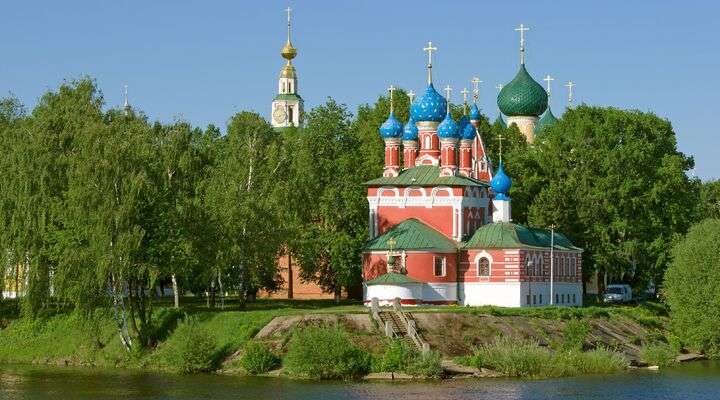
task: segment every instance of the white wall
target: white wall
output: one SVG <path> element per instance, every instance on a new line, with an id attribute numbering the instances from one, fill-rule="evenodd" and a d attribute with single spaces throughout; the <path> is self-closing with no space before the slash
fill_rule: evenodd
<path id="1" fill-rule="evenodd" d="M 427 283 L 423 285 L 422 298 L 423 302 L 446 301 L 458 301 L 457 292 L 457 283 Z"/>
<path id="2" fill-rule="evenodd" d="M 507 307 L 537 307 L 550 305 L 550 282 L 508 282 L 504 283 L 488 282 L 465 282 L 460 284 L 460 300 L 462 305 L 476 306 L 487 305 L 493 305 Z M 559 301 L 554 305 L 558 306 L 582 306 L 582 283 L 554 283 L 554 293 L 559 295 Z M 530 295 L 530 304 L 527 304 L 527 295 Z M 573 293 L 575 297 L 573 303 Z M 563 303 L 563 295 L 565 295 Z"/>
<path id="3" fill-rule="evenodd" d="M 402 300 L 418 300 L 422 299 L 424 285 L 420 283 L 407 283 L 409 284 L 397 285 L 371 285 L 366 287 L 365 294 L 365 301 L 369 301 L 373 298 L 379 298 L 381 305 L 393 302 L 395 298 L 399 298 Z"/>

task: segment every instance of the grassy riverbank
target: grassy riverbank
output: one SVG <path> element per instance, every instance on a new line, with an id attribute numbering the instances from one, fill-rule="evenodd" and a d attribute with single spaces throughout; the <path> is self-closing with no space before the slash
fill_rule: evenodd
<path id="1" fill-rule="evenodd" d="M 666 366 L 682 347 L 667 329 L 667 316 L 664 306 L 652 303 L 634 306 L 612 307 L 510 309 L 495 307 L 443 307 L 411 309 L 420 329 L 434 351 L 424 356 L 406 343 L 388 340 L 382 336 L 362 305 L 348 302 L 338 305 L 325 301 L 291 301 L 261 300 L 242 309 L 237 304 L 228 303 L 225 309 L 207 309 L 204 304 L 185 298 L 184 307 L 177 311 L 165 304 L 155 311 L 156 339 L 150 348 L 128 354 L 121 345 L 110 310 L 99 310 L 93 319 L 82 318 L 75 313 L 58 311 L 36 320 L 21 319 L 7 302 L 0 309 L 4 323 L 0 332 L 0 363 L 22 363 L 93 366 L 172 371 L 184 373 L 221 370 L 228 373 L 257 374 L 280 369 L 282 373 L 291 376 L 322 379 L 357 378 L 371 372 L 403 373 L 418 377 L 437 377 L 442 374 L 441 359 L 452 360 L 479 369 L 489 369 L 501 375 L 531 377 L 565 376 L 582 373 L 606 373 L 625 369 L 630 360 Z"/>

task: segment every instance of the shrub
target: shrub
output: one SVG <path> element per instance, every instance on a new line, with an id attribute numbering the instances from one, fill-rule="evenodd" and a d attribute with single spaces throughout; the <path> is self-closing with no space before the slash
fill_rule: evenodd
<path id="1" fill-rule="evenodd" d="M 240 360 L 240 365 L 249 373 L 254 375 L 267 372 L 279 366 L 280 362 L 279 357 L 272 352 L 266 345 L 258 342 L 251 341 L 246 346 L 243 354 Z"/>
<path id="2" fill-rule="evenodd" d="M 441 358 L 439 353 L 434 351 L 430 351 L 426 353 L 415 352 L 407 361 L 407 365 L 405 367 L 404 372 L 415 377 L 434 378 L 440 378 L 443 373 L 443 369 L 441 365 Z"/>
<path id="3" fill-rule="evenodd" d="M 410 359 L 415 356 L 416 350 L 407 343 L 400 340 L 392 340 L 385 350 L 385 352 L 378 361 L 377 370 L 379 372 L 399 372 L 405 370 Z"/>
<path id="4" fill-rule="evenodd" d="M 710 356 L 720 356 L 720 284 L 720 254 L 717 250 L 720 246 L 720 219 L 706 219 L 690 228 L 686 236 L 675 245 L 672 251 L 673 261 L 666 271 L 664 283 L 664 291 L 670 310 L 671 326 L 682 342 L 698 351 L 704 352 Z"/>
<path id="5" fill-rule="evenodd" d="M 295 330 L 290 340 L 284 364 L 289 374 L 293 376 L 314 379 L 353 379 L 361 377 L 368 373 L 370 369 L 370 355 L 353 344 L 345 332 L 337 328 L 307 327 L 307 328 Z"/>
<path id="6" fill-rule="evenodd" d="M 185 321 L 179 325 L 171 337 L 166 343 L 167 348 L 165 352 L 169 360 L 169 366 L 179 372 L 183 373 L 204 372 L 213 370 L 216 364 L 215 356 L 216 350 L 216 341 L 212 334 L 199 323 L 196 319 L 192 318 Z"/>
<path id="7" fill-rule="evenodd" d="M 551 355 L 548 349 L 542 348 L 533 342 L 527 341 L 519 341 L 504 337 L 498 337 L 491 343 L 477 349 L 475 356 L 476 367 L 480 368 L 483 367 L 492 369 L 506 376 L 521 377 L 538 376 L 545 365 L 549 364 Z"/>
<path id="8" fill-rule="evenodd" d="M 649 365 L 668 366 L 676 363 L 677 352 L 669 344 L 661 343 L 651 343 L 641 348 L 640 353 L 641 360 Z"/>
<path id="9" fill-rule="evenodd" d="M 584 344 L 590 332 L 591 328 L 589 324 L 586 321 L 573 319 L 567 322 L 563 332 L 563 340 L 559 350 L 566 351 L 575 350 L 579 351 L 583 349 Z"/>

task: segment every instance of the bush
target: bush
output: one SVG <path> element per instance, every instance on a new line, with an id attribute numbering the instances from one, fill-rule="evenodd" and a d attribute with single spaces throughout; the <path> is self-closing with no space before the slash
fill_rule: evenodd
<path id="1" fill-rule="evenodd" d="M 519 341 L 504 337 L 497 337 L 495 341 L 476 350 L 475 359 L 475 365 L 479 368 L 485 367 L 507 376 L 516 377 L 527 377 L 540 375 L 544 366 L 549 364 L 551 359 L 551 355 L 548 349 L 539 347 L 536 343 L 528 341 Z"/>
<path id="2" fill-rule="evenodd" d="M 676 363 L 677 352 L 669 344 L 659 343 L 652 343 L 641 348 L 640 355 L 642 361 L 650 365 L 664 366 L 668 366 Z"/>
<path id="3" fill-rule="evenodd" d="M 216 352 L 216 341 L 212 334 L 206 329 L 195 319 L 188 319 L 179 325 L 172 336 L 166 343 L 167 348 L 165 352 L 170 362 L 170 367 L 175 370 L 182 373 L 205 372 L 213 370 L 216 364 L 215 356 Z"/>
<path id="4" fill-rule="evenodd" d="M 571 320 L 566 323 L 563 333 L 563 340 L 560 346 L 560 350 L 565 351 L 575 350 L 579 351 L 583 350 L 584 345 L 588 335 L 589 335 L 591 328 L 587 322 L 582 320 Z"/>
<path id="5" fill-rule="evenodd" d="M 345 332 L 337 328 L 307 327 L 307 328 L 295 330 L 289 342 L 288 351 L 284 361 L 285 368 L 291 376 L 314 379 L 355 379 L 366 375 L 370 369 L 370 355 L 353 344 Z"/>
<path id="6" fill-rule="evenodd" d="M 675 245 L 672 251 L 673 261 L 666 271 L 664 283 L 664 291 L 670 310 L 671 324 L 672 328 L 682 342 L 695 350 L 706 353 L 710 357 L 720 357 L 720 285 L 720 254 L 717 250 L 720 246 L 720 219 L 706 219 L 690 228 L 686 236 Z"/>
<path id="7" fill-rule="evenodd" d="M 258 342 L 251 341 L 246 346 L 243 354 L 240 360 L 240 364 L 249 374 L 259 374 L 267 372 L 279 366 L 280 360 L 267 346 Z"/>
<path id="8" fill-rule="evenodd" d="M 387 347 L 385 352 L 379 360 L 376 369 L 379 372 L 397 372 L 404 371 L 408 365 L 408 361 L 415 356 L 416 350 L 407 343 L 400 340 L 392 340 Z"/>
<path id="9" fill-rule="evenodd" d="M 441 358 L 439 353 L 434 351 L 430 351 L 426 353 L 415 352 L 407 361 L 404 372 L 414 377 L 435 378 L 440 378 L 443 373 L 443 369 L 441 365 Z"/>

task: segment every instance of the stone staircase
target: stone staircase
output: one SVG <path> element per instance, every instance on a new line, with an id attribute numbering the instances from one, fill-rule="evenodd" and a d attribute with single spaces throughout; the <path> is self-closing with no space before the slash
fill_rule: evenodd
<path id="1" fill-rule="evenodd" d="M 420 351 L 425 352 L 429 351 L 429 345 L 424 340 L 416 328 L 415 322 L 411 315 L 402 310 L 399 299 L 396 300 L 392 308 L 380 308 L 377 299 L 373 299 L 370 311 L 373 318 L 384 332 L 385 336 L 398 339 L 406 342 L 417 347 Z"/>

